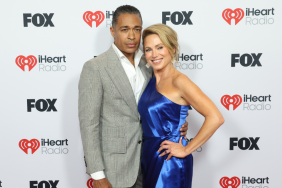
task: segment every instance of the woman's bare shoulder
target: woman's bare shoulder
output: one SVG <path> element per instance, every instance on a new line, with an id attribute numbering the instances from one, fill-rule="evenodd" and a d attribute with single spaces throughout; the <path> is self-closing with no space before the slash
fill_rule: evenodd
<path id="1" fill-rule="evenodd" d="M 172 83 L 174 87 L 178 88 L 182 88 L 184 85 L 187 86 L 193 83 L 186 75 L 180 72 L 178 72 L 175 76 Z"/>

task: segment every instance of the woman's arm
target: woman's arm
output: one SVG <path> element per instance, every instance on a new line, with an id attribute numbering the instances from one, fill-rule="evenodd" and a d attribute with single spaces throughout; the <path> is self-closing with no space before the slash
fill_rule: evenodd
<path id="1" fill-rule="evenodd" d="M 201 128 L 198 133 L 189 144 L 184 148 L 181 143 L 182 142 L 176 143 L 169 141 L 164 141 L 161 145 L 160 151 L 164 149 L 168 149 L 169 155 L 167 159 L 168 160 L 173 156 L 181 158 L 185 157 L 190 154 L 206 142 L 214 133 L 224 122 L 224 118 L 223 117 L 213 102 L 201 91 L 199 87 L 192 82 L 187 76 L 181 74 L 175 79 L 173 83 L 174 87 L 178 90 L 181 97 L 192 106 L 197 111 L 205 117 L 205 120 Z M 165 154 L 164 152 L 159 156 L 164 156 Z"/>

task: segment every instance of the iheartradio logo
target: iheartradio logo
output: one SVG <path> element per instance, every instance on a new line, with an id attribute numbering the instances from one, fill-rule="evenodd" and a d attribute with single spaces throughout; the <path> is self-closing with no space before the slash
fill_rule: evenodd
<path id="1" fill-rule="evenodd" d="M 87 187 L 89 188 L 93 188 L 93 181 L 94 181 L 91 177 L 87 182 Z"/>
<path id="2" fill-rule="evenodd" d="M 242 98 L 241 96 L 236 94 L 237 95 L 233 95 L 232 97 L 228 95 L 224 95 L 221 99 L 221 102 L 224 107 L 225 107 L 228 111 L 231 104 L 233 105 L 233 110 L 235 110 L 242 102 Z"/>
<path id="3" fill-rule="evenodd" d="M 27 65 L 29 69 L 29 71 L 32 70 L 37 63 L 37 60 L 35 56 L 31 55 L 30 55 L 26 57 L 22 55 L 21 55 L 17 57 L 15 61 L 18 67 L 22 69 L 24 72 L 25 70 L 25 66 Z"/>
<path id="4" fill-rule="evenodd" d="M 235 25 L 237 25 L 237 23 L 238 23 L 243 19 L 244 15 L 244 11 L 240 8 L 238 8 L 233 11 L 234 10 L 227 8 L 229 9 L 225 9 L 222 13 L 222 16 L 225 21 L 230 25 L 231 25 L 231 20 L 234 19 L 235 21 Z"/>
<path id="5" fill-rule="evenodd" d="M 238 188 L 241 183 L 240 179 L 237 177 L 232 177 L 231 179 L 227 177 L 224 177 L 220 179 L 220 182 L 219 182 L 222 188 Z"/>
<path id="6" fill-rule="evenodd" d="M 23 139 L 19 142 L 19 146 L 27 155 L 28 153 L 28 149 L 30 148 L 32 152 L 33 155 L 35 151 L 39 148 L 40 144 L 40 142 L 36 139 L 31 139 L 29 142 L 27 139 Z"/>
<path id="7" fill-rule="evenodd" d="M 97 27 L 104 21 L 105 17 L 104 13 L 100 11 L 97 11 L 93 13 L 94 12 L 88 11 L 84 13 L 83 16 L 84 21 L 91 27 L 92 27 L 92 22 L 95 21 L 96 23 L 96 27 Z"/>

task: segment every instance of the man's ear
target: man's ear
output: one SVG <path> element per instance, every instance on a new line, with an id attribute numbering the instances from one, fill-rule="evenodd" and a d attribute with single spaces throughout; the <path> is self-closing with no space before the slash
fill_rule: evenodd
<path id="1" fill-rule="evenodd" d="M 115 39 L 115 31 L 113 27 L 111 25 L 110 30 L 111 34 Z"/>

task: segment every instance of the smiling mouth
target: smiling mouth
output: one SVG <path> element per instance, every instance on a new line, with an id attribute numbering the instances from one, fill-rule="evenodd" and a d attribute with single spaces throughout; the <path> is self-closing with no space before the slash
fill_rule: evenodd
<path id="1" fill-rule="evenodd" d="M 156 60 L 151 60 L 154 64 L 158 64 L 164 59 L 158 59 Z"/>

